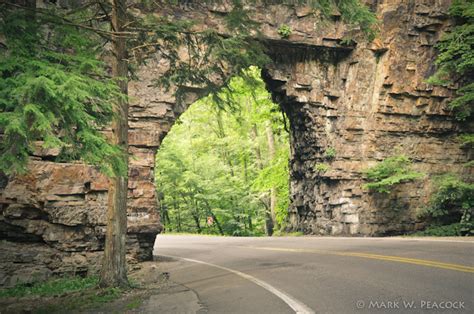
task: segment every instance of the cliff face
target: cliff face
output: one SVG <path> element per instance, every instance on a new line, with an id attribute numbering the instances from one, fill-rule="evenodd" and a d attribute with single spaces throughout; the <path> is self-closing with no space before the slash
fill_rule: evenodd
<path id="1" fill-rule="evenodd" d="M 446 14 L 450 1 L 387 1 L 374 6 L 381 22 L 380 37 L 370 44 L 359 43 L 354 49 L 302 47 L 293 48 L 291 44 L 279 46 L 274 55 L 275 62 L 267 69 L 265 78 L 272 93 L 291 120 L 291 222 L 294 229 L 315 234 L 387 235 L 414 230 L 422 225 L 415 214 L 426 205 L 429 197 L 429 175 L 440 173 L 463 171 L 461 164 L 467 161 L 468 152 L 461 150 L 455 140 L 460 131 L 473 128 L 455 121 L 445 109 L 453 90 L 428 85 L 424 81 L 434 72 L 435 44 L 450 22 Z M 363 189 L 362 170 L 385 158 L 398 154 L 405 154 L 414 160 L 414 168 L 428 175 L 424 180 L 399 186 L 389 195 L 369 192 Z M 338 42 L 342 33 L 336 33 L 334 37 L 322 38 L 322 43 Z M 315 166 L 319 163 L 327 164 L 330 168 L 327 172 L 316 171 Z M 324 154 L 329 149 L 335 149 L 335 158 L 328 160 Z M 299 33 L 297 23 L 303 19 L 295 17 L 292 21 Z"/>
<path id="2" fill-rule="evenodd" d="M 257 7 L 252 15 L 260 22 L 273 63 L 262 71 L 269 90 L 291 120 L 291 158 L 290 162 L 291 192 L 290 220 L 293 229 L 315 234 L 354 235 L 369 235 L 398 233 L 416 228 L 423 222 L 417 221 L 416 210 L 426 204 L 430 189 L 428 180 L 402 185 L 389 195 L 380 195 L 363 190 L 361 170 L 391 155 L 404 153 L 415 160 L 415 168 L 428 174 L 461 170 L 461 164 L 467 160 L 466 152 L 459 149 L 454 137 L 466 127 L 456 123 L 445 109 L 452 91 L 427 85 L 424 81 L 433 71 L 434 45 L 450 22 L 445 15 L 450 1 L 398 1 L 371 4 L 381 20 L 379 39 L 369 44 L 355 37 L 357 44 L 341 46 L 341 38 L 354 33 L 340 22 L 337 12 L 333 15 L 334 22 L 323 26 L 316 21 L 308 8 L 291 9 L 279 6 Z M 108 181 L 94 169 L 79 163 L 54 163 L 55 151 L 38 149 L 32 158 L 28 175 L 0 179 L 0 237 L 0 285 L 43 278 L 53 273 L 84 273 L 98 269 L 103 248 Z M 159 90 L 153 83 L 170 65 L 157 55 L 138 71 L 139 80 L 130 83 L 131 106 L 129 119 L 130 167 L 128 223 L 129 261 L 151 259 L 155 235 L 160 232 L 159 215 L 153 180 L 154 156 L 162 140 L 181 113 L 202 95 L 199 90 L 187 93 L 183 101 L 177 103 L 172 91 Z M 202 27 L 224 27 L 221 18 L 229 9 L 223 6 L 188 10 L 177 9 L 180 16 L 197 18 L 203 22 Z M 293 32 L 288 40 L 281 39 L 276 31 L 282 23 L 288 24 Z M 316 171 L 315 165 L 323 162 L 331 167 L 327 172 Z M 326 159 L 325 152 L 330 148 L 336 151 L 334 159 Z"/>

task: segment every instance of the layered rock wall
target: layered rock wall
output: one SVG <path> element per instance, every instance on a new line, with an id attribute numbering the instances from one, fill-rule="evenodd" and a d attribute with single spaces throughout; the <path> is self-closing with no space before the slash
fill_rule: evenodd
<path id="1" fill-rule="evenodd" d="M 290 170 L 291 192 L 290 220 L 293 229 L 315 234 L 352 235 L 374 235 L 406 232 L 422 225 L 415 214 L 426 204 L 430 192 L 429 178 L 400 186 L 388 196 L 371 193 L 363 189 L 362 170 L 391 155 L 403 153 L 415 160 L 415 168 L 429 175 L 449 171 L 462 172 L 461 164 L 467 160 L 467 152 L 461 150 L 454 139 L 459 133 L 473 127 L 457 123 L 445 108 L 453 90 L 426 85 L 425 80 L 434 70 L 435 51 L 433 46 L 450 23 L 446 15 L 449 1 L 373 1 L 372 6 L 381 20 L 378 40 L 367 44 L 357 31 L 342 23 L 338 13 L 334 12 L 331 23 L 321 24 L 308 7 L 290 8 L 279 6 L 255 7 L 251 16 L 261 23 L 263 39 L 273 61 L 262 73 L 272 95 L 289 117 L 291 128 L 291 151 Z M 31 160 L 28 175 L 0 179 L 0 284 L 10 285 L 16 282 L 40 279 L 55 273 L 85 273 L 99 269 L 104 242 L 108 180 L 94 169 L 79 163 L 54 163 L 57 152 L 38 148 Z M 138 72 L 139 80 L 130 83 L 131 102 L 129 119 L 130 169 L 128 216 L 129 261 L 150 259 L 154 240 L 160 229 L 158 208 L 153 181 L 154 155 L 162 140 L 181 113 L 201 95 L 199 91 L 187 93 L 182 101 L 177 102 L 171 91 L 158 89 L 152 81 L 163 74 L 169 64 L 157 55 Z M 222 18 L 230 9 L 223 5 L 216 7 L 175 8 L 174 15 L 181 18 L 192 18 L 202 21 L 201 27 L 211 27 L 226 32 Z M 287 39 L 281 39 L 277 30 L 283 22 L 291 27 L 292 35 Z M 316 164 L 325 163 L 331 168 L 327 172 L 317 171 Z M 350 35 L 356 43 L 345 46 L 340 41 Z M 330 148 L 336 151 L 334 159 L 325 158 L 325 152 Z"/>
<path id="2" fill-rule="evenodd" d="M 425 80 L 434 73 L 435 44 L 451 22 L 447 15 L 450 1 L 379 1 L 373 5 L 381 22 L 379 37 L 370 44 L 359 43 L 353 50 L 313 48 L 293 49 L 290 44 L 274 51 L 274 61 L 266 72 L 266 80 L 275 100 L 279 102 L 291 121 L 291 223 L 293 229 L 315 234 L 386 235 L 416 230 L 424 225 L 417 214 L 429 203 L 430 183 L 433 175 L 449 172 L 459 173 L 467 170 L 462 165 L 471 158 L 472 152 L 461 149 L 456 137 L 462 132 L 472 131 L 472 122 L 458 123 L 446 108 L 456 86 L 446 88 L 429 86 Z M 364 182 L 362 172 L 385 158 L 403 153 L 414 161 L 414 169 L 427 174 L 423 180 L 398 186 L 389 194 L 372 193 L 362 188 Z M 328 171 L 318 171 L 317 164 L 324 164 L 330 167 Z M 326 158 L 327 150 L 336 150 L 335 158 Z M 338 32 L 335 37 L 329 38 L 337 42 L 344 35 Z"/>

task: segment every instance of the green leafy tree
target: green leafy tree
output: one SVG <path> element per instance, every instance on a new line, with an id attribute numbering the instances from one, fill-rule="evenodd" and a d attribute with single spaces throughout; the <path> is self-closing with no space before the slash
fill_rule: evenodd
<path id="1" fill-rule="evenodd" d="M 416 180 L 424 176 L 424 174 L 411 170 L 411 162 L 409 158 L 403 155 L 396 156 L 387 158 L 375 166 L 365 170 L 366 179 L 372 181 L 364 185 L 364 188 L 372 190 L 381 193 L 390 193 L 392 186 L 402 183 Z"/>
<path id="2" fill-rule="evenodd" d="M 473 235 L 474 231 L 474 184 L 470 183 L 455 175 L 451 174 L 447 174 L 439 177 L 435 180 L 435 190 L 432 196 L 429 207 L 427 208 L 426 213 L 433 218 L 436 225 L 442 225 L 459 224 L 459 235 Z"/>
<path id="3" fill-rule="evenodd" d="M 274 188 L 275 224 L 283 224 L 286 218 L 288 205 L 288 157 L 289 149 L 287 133 L 283 129 L 282 116 L 276 105 L 272 103 L 256 68 L 251 68 L 246 73 L 246 78 L 238 77 L 232 79 L 228 87 L 218 95 L 220 101 L 225 100 L 227 110 L 220 109 L 211 96 L 200 100 L 184 113 L 165 139 L 157 155 L 156 178 L 158 192 L 163 194 L 162 203 L 166 210 L 169 220 L 164 219 L 167 230 L 235 235 L 262 235 L 269 218 L 271 221 L 271 195 Z M 270 127 L 273 138 L 274 155 L 270 153 L 272 149 L 268 144 L 268 131 Z M 206 225 L 206 217 L 212 217 L 215 223 L 210 226 Z"/>

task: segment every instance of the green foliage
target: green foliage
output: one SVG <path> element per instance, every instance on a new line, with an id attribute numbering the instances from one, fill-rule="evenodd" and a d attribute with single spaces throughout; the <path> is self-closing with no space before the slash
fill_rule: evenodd
<path id="1" fill-rule="evenodd" d="M 0 131 L 3 135 L 0 151 L 0 170 L 7 173 L 24 172 L 29 155 L 34 151 L 35 141 L 41 140 L 43 148 L 60 148 L 59 161 L 82 159 L 86 162 L 98 166 L 109 175 L 127 173 L 122 151 L 108 143 L 98 130 L 110 122 L 114 100 L 121 96 L 115 84 L 108 76 L 98 54 L 105 43 L 103 39 L 110 40 L 110 33 L 101 19 L 97 19 L 97 12 L 108 14 L 109 5 L 97 2 L 68 11 L 56 6 L 47 6 L 37 10 L 36 14 L 9 4 L 1 4 L 0 29 L 5 38 L 6 49 L 1 50 L 0 75 Z M 133 14 L 133 8 L 146 9 L 152 12 L 161 6 L 157 1 L 146 1 L 136 3 L 130 11 L 127 38 L 131 70 L 157 51 L 171 63 L 170 70 L 157 81 L 164 86 L 178 85 L 178 100 L 187 85 L 198 86 L 210 92 L 218 99 L 220 86 L 227 86 L 232 76 L 245 75 L 245 69 L 252 65 L 263 66 L 269 62 L 263 45 L 249 34 L 257 30 L 257 24 L 251 20 L 248 9 L 242 1 L 234 0 L 231 12 L 224 17 L 232 36 L 223 36 L 212 28 L 201 31 L 194 31 L 192 21 L 157 17 L 152 14 Z M 369 34 L 373 29 L 375 17 L 359 0 L 328 1 L 305 1 L 328 18 L 333 10 L 338 9 L 346 22 L 356 24 Z M 188 47 L 188 60 L 180 60 L 180 47 Z M 281 0 L 275 3 L 296 5 L 304 1 Z"/>
<path id="2" fill-rule="evenodd" d="M 474 214 L 473 210 L 474 206 L 474 184 L 466 181 L 454 174 L 447 174 L 437 178 L 435 181 L 435 189 L 432 195 L 429 207 L 425 210 L 427 214 L 434 219 L 435 224 L 442 225 L 457 223 L 459 224 L 459 232 L 463 234 L 474 234 Z"/>
<path id="3" fill-rule="evenodd" d="M 392 185 L 413 181 L 424 176 L 424 174 L 410 170 L 410 167 L 412 163 L 409 158 L 403 155 L 396 156 L 387 158 L 375 166 L 364 171 L 366 177 L 370 182 L 364 185 L 364 188 L 372 190 L 381 193 L 390 193 Z"/>
<path id="4" fill-rule="evenodd" d="M 173 19 L 169 18 L 157 19 L 152 12 L 141 24 L 147 26 L 138 28 L 139 33 L 138 40 L 144 40 L 163 53 L 163 56 L 169 60 L 171 65 L 167 73 L 156 80 L 157 84 L 168 88 L 173 84 L 180 87 L 177 92 L 178 100 L 182 97 L 188 86 L 198 86 L 208 93 L 213 93 L 217 100 L 222 87 L 227 87 L 232 77 L 237 76 L 245 76 L 246 69 L 251 66 L 263 67 L 271 61 L 266 53 L 266 49 L 262 42 L 255 39 L 255 34 L 259 33 L 258 24 L 250 18 L 249 6 L 244 4 L 252 3 L 252 1 L 233 0 L 231 10 L 223 17 L 232 36 L 224 36 L 216 29 L 209 28 L 202 31 L 194 31 L 192 22 Z M 358 0 L 321 0 L 315 1 L 285 0 L 273 1 L 268 4 L 305 5 L 310 5 L 324 17 L 328 19 L 335 10 L 339 11 L 344 21 L 358 27 L 371 39 L 375 36 L 376 17 L 367 7 Z M 282 24 L 277 31 L 283 38 L 287 38 L 291 33 L 291 29 L 287 24 Z M 188 58 L 184 61 L 181 57 L 184 51 L 179 52 L 180 47 L 187 47 Z M 208 3 L 215 3 L 220 1 L 207 0 Z M 143 52 L 138 51 L 138 56 Z"/>
<path id="5" fill-rule="evenodd" d="M 456 24 L 451 31 L 445 34 L 437 45 L 439 52 L 436 62 L 438 66 L 438 70 L 433 76 L 429 78 L 428 82 L 435 85 L 446 85 L 454 83 L 459 84 L 460 88 L 457 91 L 457 97 L 452 100 L 449 106 L 454 112 L 457 120 L 467 120 L 472 114 L 472 110 L 474 102 L 474 2 L 470 0 L 454 0 L 449 11 L 450 16 L 455 19 Z"/>
<path id="6" fill-rule="evenodd" d="M 22 284 L 11 288 L 0 290 L 0 297 L 13 297 L 36 296 L 50 296 L 59 295 L 68 292 L 74 292 L 92 288 L 98 286 L 98 277 L 94 276 L 82 278 L 80 277 L 70 277 L 55 279 L 44 282 L 36 283 L 29 285 Z"/>
<path id="7" fill-rule="evenodd" d="M 322 163 L 317 163 L 314 168 L 315 170 L 319 172 L 323 172 L 323 173 L 329 170 L 330 168 L 330 166 L 326 164 Z"/>
<path id="8" fill-rule="evenodd" d="M 235 77 L 230 83 L 228 88 L 219 92 L 220 103 L 224 102 L 226 110 L 220 109 L 211 95 L 195 103 L 181 116 L 179 121 L 165 139 L 156 157 L 156 183 L 161 206 L 162 218 L 166 231 L 211 234 L 220 233 L 219 225 L 223 234 L 240 236 L 255 235 L 262 235 L 270 188 L 275 188 L 277 193 L 277 218 L 281 223 L 285 222 L 289 200 L 288 167 L 288 134 L 283 130 L 282 116 L 277 106 L 272 103 L 257 68 L 251 68 L 245 72 L 246 77 Z M 270 159 L 265 133 L 269 122 L 275 137 L 276 153 L 274 159 Z M 214 215 L 214 224 L 207 226 L 206 219 Z"/>
<path id="9" fill-rule="evenodd" d="M 330 18 L 335 11 L 340 12 L 343 21 L 362 30 L 367 36 L 369 40 L 373 40 L 377 32 L 376 30 L 377 18 L 362 1 L 358 0 L 277 0 L 279 1 L 271 0 L 267 0 L 263 3 L 278 3 L 290 5 L 308 5 L 314 9 L 320 15 L 328 19 Z"/>
<path id="10" fill-rule="evenodd" d="M 283 143 L 286 145 L 281 147 L 274 159 L 270 161 L 269 165 L 260 171 L 252 187 L 261 193 L 275 187 L 277 194 L 277 202 L 275 210 L 277 223 L 281 226 L 285 224 L 288 215 L 289 201 L 289 171 L 288 167 L 289 151 L 286 143 Z"/>
<path id="11" fill-rule="evenodd" d="M 283 24 L 279 26 L 278 30 L 278 34 L 283 38 L 287 38 L 291 35 L 292 31 L 292 29 L 287 24 Z"/>
<path id="12" fill-rule="evenodd" d="M 474 134 L 463 134 L 458 137 L 458 138 L 461 143 L 461 147 L 472 148 L 474 147 Z"/>
<path id="13" fill-rule="evenodd" d="M 431 226 L 422 231 L 420 231 L 410 234 L 412 236 L 436 236 L 440 237 L 455 236 L 462 236 L 466 235 L 465 228 L 461 223 L 453 223 L 453 224 L 441 226 Z"/>
<path id="14" fill-rule="evenodd" d="M 142 299 L 138 298 L 135 299 L 126 305 L 127 310 L 131 310 L 139 308 L 142 305 L 143 301 Z"/>
<path id="15" fill-rule="evenodd" d="M 91 34 L 60 22 L 60 12 L 55 15 L 33 14 L 28 10 L 14 9 L 7 5 L 0 5 L 0 33 L 4 37 L 5 49 L 0 50 L 0 133 L 2 137 L 0 144 L 0 171 L 8 174 L 25 171 L 29 155 L 35 150 L 35 141 L 42 141 L 41 146 L 45 148 L 59 148 L 61 153 L 57 160 L 72 160 L 81 159 L 88 163 L 99 166 L 104 172 L 110 175 L 125 172 L 126 167 L 121 158 L 123 154 L 119 148 L 108 143 L 106 138 L 97 130 L 111 121 L 114 100 L 122 96 L 114 81 L 109 78 L 104 64 L 98 60 L 98 42 Z"/>
<path id="16" fill-rule="evenodd" d="M 304 233 L 299 231 L 295 232 L 284 232 L 280 230 L 276 230 L 273 234 L 273 236 L 280 237 L 295 237 L 304 236 Z"/>
<path id="17" fill-rule="evenodd" d="M 340 43 L 341 45 L 346 46 L 350 45 L 354 43 L 353 38 L 350 36 L 345 36 L 341 39 Z"/>
<path id="18" fill-rule="evenodd" d="M 336 152 L 335 148 L 331 147 L 330 147 L 326 149 L 324 156 L 325 158 L 330 160 L 335 158 L 336 154 Z"/>

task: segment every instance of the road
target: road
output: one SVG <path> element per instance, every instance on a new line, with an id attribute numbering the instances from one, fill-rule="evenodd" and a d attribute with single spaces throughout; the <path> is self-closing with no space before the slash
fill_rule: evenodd
<path id="1" fill-rule="evenodd" d="M 155 255 L 162 271 L 170 272 L 170 280 L 194 291 L 202 308 L 197 312 L 210 313 L 381 313 L 387 312 L 412 313 L 474 313 L 474 241 L 443 241 L 394 238 L 279 237 L 275 238 L 248 238 L 197 236 L 159 235 L 155 243 Z"/>

